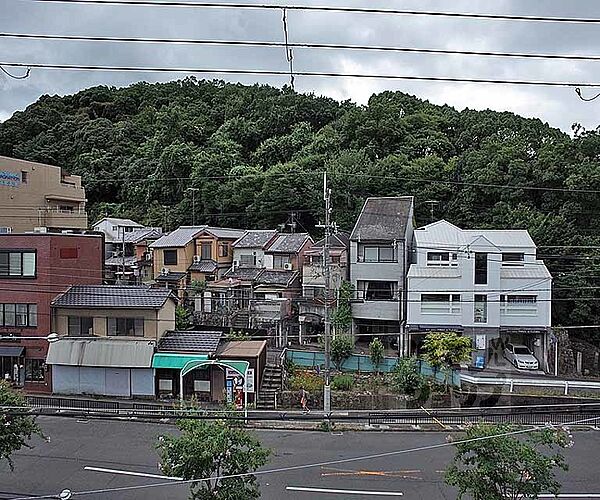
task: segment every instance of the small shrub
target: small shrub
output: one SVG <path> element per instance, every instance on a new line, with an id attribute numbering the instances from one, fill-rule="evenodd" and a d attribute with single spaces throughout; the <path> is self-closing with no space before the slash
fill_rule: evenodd
<path id="1" fill-rule="evenodd" d="M 294 376 L 298 370 L 298 366 L 293 360 L 289 359 L 285 359 L 284 364 L 284 368 L 289 376 Z"/>
<path id="2" fill-rule="evenodd" d="M 325 420 L 320 423 L 318 430 L 322 431 L 323 432 L 333 432 L 335 429 L 335 422 L 332 422 L 328 420 Z"/>
<path id="3" fill-rule="evenodd" d="M 343 364 L 351 355 L 354 347 L 354 343 L 351 337 L 347 335 L 338 335 L 333 339 L 331 341 L 331 359 L 335 367 L 340 371 Z"/>
<path id="4" fill-rule="evenodd" d="M 295 391 L 299 391 L 303 389 L 309 393 L 315 394 L 321 391 L 323 387 L 324 383 L 322 378 L 313 373 L 307 372 L 297 372 L 289 378 L 289 386 L 291 390 Z"/>
<path id="5" fill-rule="evenodd" d="M 340 375 L 337 375 L 333 377 L 331 385 L 333 390 L 344 391 L 348 391 L 352 389 L 354 385 L 354 379 L 352 375 L 348 374 L 344 374 Z"/>
<path id="6" fill-rule="evenodd" d="M 418 367 L 417 359 L 413 357 L 399 359 L 397 364 L 391 374 L 391 385 L 397 392 L 411 396 L 414 396 L 420 389 L 424 382 Z"/>
<path id="7" fill-rule="evenodd" d="M 374 338 L 369 345 L 369 353 L 370 359 L 374 367 L 376 372 L 379 372 L 379 367 L 384 357 L 384 346 L 379 338 Z"/>

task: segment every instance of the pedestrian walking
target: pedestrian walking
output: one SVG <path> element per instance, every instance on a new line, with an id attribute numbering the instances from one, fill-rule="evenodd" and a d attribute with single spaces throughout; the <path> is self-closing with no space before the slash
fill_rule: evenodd
<path id="1" fill-rule="evenodd" d="M 308 393 L 302 387 L 301 392 L 301 397 L 300 401 L 302 409 L 304 414 L 310 413 L 310 410 L 307 405 L 307 401 Z"/>

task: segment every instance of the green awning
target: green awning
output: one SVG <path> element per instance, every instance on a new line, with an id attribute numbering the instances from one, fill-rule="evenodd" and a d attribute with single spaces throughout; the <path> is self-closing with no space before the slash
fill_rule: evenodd
<path id="1" fill-rule="evenodd" d="M 155 353 L 153 358 L 152 365 L 153 368 L 162 368 L 183 370 L 183 375 L 194 369 L 213 364 L 219 366 L 231 368 L 244 376 L 249 366 L 249 361 L 244 361 L 209 359 L 207 355 L 182 354 L 172 353 Z"/>
<path id="2" fill-rule="evenodd" d="M 208 355 L 181 354 L 171 353 L 155 353 L 153 358 L 152 365 L 153 368 L 177 369 L 181 370 L 188 362 L 195 361 L 201 362 L 204 361 L 208 361 Z"/>

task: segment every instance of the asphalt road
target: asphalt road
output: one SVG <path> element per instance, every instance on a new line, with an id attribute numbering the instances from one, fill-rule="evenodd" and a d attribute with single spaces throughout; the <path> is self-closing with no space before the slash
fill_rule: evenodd
<path id="1" fill-rule="evenodd" d="M 446 442 L 446 433 L 400 432 L 353 432 L 341 434 L 331 434 L 314 431 L 262 431 L 255 433 L 273 453 L 268 470 L 316 463 L 321 465 L 261 475 L 262 498 L 269 500 L 333 500 L 337 499 L 366 500 L 377 498 L 400 498 L 419 499 L 456 499 L 454 491 L 444 485 L 441 472 L 453 455 L 452 447 L 390 455 L 386 457 L 332 464 L 321 464 L 355 457 L 394 452 Z M 99 493 L 73 497 L 87 499 L 140 499 L 147 500 L 187 498 L 188 486 L 158 478 L 125 476 L 120 474 L 84 470 L 88 467 L 160 475 L 157 466 L 158 458 L 153 446 L 158 434 L 173 431 L 168 425 L 107 421 L 81 421 L 52 417 L 41 417 L 40 422 L 51 442 L 36 440 L 34 448 L 21 451 L 15 455 L 15 471 L 11 472 L 5 464 L 0 467 L 0 499 L 55 494 L 67 487 L 75 492 L 168 482 L 166 486 Z M 575 433 L 575 446 L 567 451 L 571 471 L 561 477 L 565 494 L 600 495 L 600 464 L 598 460 L 600 434 L 594 431 Z M 594 496 L 567 497 L 566 498 L 594 498 Z"/>

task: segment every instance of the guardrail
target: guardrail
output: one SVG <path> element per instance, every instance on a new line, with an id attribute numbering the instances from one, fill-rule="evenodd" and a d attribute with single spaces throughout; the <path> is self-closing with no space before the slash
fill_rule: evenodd
<path id="1" fill-rule="evenodd" d="M 500 412 L 491 408 L 451 410 L 424 409 L 420 411 L 386 412 L 370 412 L 368 418 L 369 424 L 373 425 L 390 424 L 420 425 L 424 424 L 439 425 L 466 425 L 472 423 L 484 423 L 526 425 L 540 425 L 551 424 L 555 425 L 576 424 L 596 426 L 600 421 L 600 406 L 576 406 L 569 408 L 555 408 L 551 409 L 540 407 L 529 408 L 525 407 L 510 409 L 503 408 Z"/>
<path id="2" fill-rule="evenodd" d="M 543 387 L 552 388 L 564 389 L 564 395 L 568 395 L 570 389 L 581 389 L 600 390 L 600 382 L 596 382 L 579 380 L 569 380 L 542 378 L 520 378 L 498 377 L 480 377 L 460 373 L 460 378 L 462 382 L 479 385 L 509 386 L 509 392 L 514 392 L 514 386 L 521 386 Z"/>

